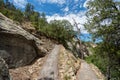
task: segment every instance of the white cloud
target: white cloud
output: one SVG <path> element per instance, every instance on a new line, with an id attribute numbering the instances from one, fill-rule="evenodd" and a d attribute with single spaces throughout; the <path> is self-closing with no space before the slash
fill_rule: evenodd
<path id="1" fill-rule="evenodd" d="M 17 6 L 23 8 L 24 8 L 27 3 L 27 0 L 13 0 L 13 3 Z"/>
<path id="2" fill-rule="evenodd" d="M 61 5 L 67 2 L 65 1 L 67 0 L 37 0 L 41 3 L 54 3 L 61 4 Z"/>
<path id="3" fill-rule="evenodd" d="M 69 7 L 67 6 L 64 10 L 65 12 L 69 11 Z"/>
<path id="4" fill-rule="evenodd" d="M 83 25 L 86 21 L 86 19 L 85 12 L 81 12 L 77 14 L 71 14 L 73 13 L 63 16 L 59 16 L 61 15 L 56 14 L 52 16 L 47 16 L 47 21 L 50 22 L 52 20 L 61 20 L 65 19 L 69 21 L 73 26 L 74 24 L 73 17 L 78 24 L 79 22 L 79 25 L 78 25 L 81 30 L 82 33 L 88 33 L 85 29 Z"/>
<path id="5" fill-rule="evenodd" d="M 88 5 L 86 4 L 90 1 L 94 1 L 92 0 L 86 0 L 83 5 L 84 8 L 85 6 L 85 9 Z"/>

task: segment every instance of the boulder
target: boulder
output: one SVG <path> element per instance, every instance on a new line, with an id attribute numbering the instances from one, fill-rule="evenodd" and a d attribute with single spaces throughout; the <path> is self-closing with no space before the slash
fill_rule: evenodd
<path id="1" fill-rule="evenodd" d="M 35 58 L 39 56 L 40 57 L 44 56 L 47 52 L 48 51 L 41 46 L 42 45 L 42 41 L 37 38 L 28 32 L 23 29 L 20 25 L 14 24 L 16 23 L 6 17 L 0 13 L 0 56 L 5 59 L 6 63 L 8 64 L 9 68 L 13 68 L 17 67 L 24 66 L 31 63 Z"/>
<path id="2" fill-rule="evenodd" d="M 10 80 L 10 77 L 8 67 L 4 60 L 0 57 L 0 80 Z"/>

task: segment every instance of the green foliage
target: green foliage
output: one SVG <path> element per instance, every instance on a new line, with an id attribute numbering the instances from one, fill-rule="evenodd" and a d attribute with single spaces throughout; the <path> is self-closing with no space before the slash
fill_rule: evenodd
<path id="1" fill-rule="evenodd" d="M 92 48 L 93 50 L 92 49 L 93 53 L 92 51 L 93 54 L 88 57 L 85 58 L 85 59 L 88 63 L 92 63 L 98 67 L 104 75 L 107 75 L 107 68 L 109 64 L 109 60 L 107 56 L 106 58 L 107 55 L 105 51 L 104 53 L 104 48 L 100 49 L 101 48 L 101 44 L 99 44 L 98 47 L 94 48 Z M 111 73 L 111 80 L 119 80 L 120 78 L 119 74 L 120 76 L 120 74 L 119 70 L 120 72 L 120 68 L 119 65 L 115 65 L 115 62 L 113 62 L 117 59 L 115 58 L 110 62 L 113 64 L 111 70 L 110 69 Z"/>
<path id="2" fill-rule="evenodd" d="M 35 28 L 37 28 L 39 25 L 39 13 L 37 12 L 33 12 L 31 16 L 30 15 L 30 20 Z"/>
<path id="3" fill-rule="evenodd" d="M 106 74 L 106 69 L 107 65 L 104 63 L 102 62 L 106 62 L 105 57 L 104 59 L 101 57 L 97 55 L 99 54 L 96 54 L 92 55 L 88 57 L 85 59 L 88 63 L 92 63 L 98 67 L 102 72 L 105 76 Z"/>
<path id="4" fill-rule="evenodd" d="M 0 0 L 0 8 L 1 8 L 5 5 L 3 0 Z"/>
<path id="5" fill-rule="evenodd" d="M 17 9 L 16 8 L 14 5 L 7 0 L 6 0 L 4 4 L 4 0 L 0 0 L 0 12 L 4 14 L 6 16 L 14 20 L 19 22 L 23 21 L 23 12 L 21 10 Z"/>
<path id="6" fill-rule="evenodd" d="M 99 48 L 95 47 L 97 48 L 91 48 L 92 50 L 92 55 L 90 55 L 90 56 L 85 58 L 85 59 L 88 63 L 92 63 L 96 65 L 102 72 L 102 73 L 106 75 L 106 68 L 108 64 L 108 59 L 104 56 L 106 56 L 104 52 L 99 51 Z M 101 54 L 101 55 L 100 56 L 100 54 Z"/>
<path id="7" fill-rule="evenodd" d="M 40 27 L 39 31 L 45 34 L 47 35 L 45 36 L 47 36 L 58 41 L 63 44 L 63 45 L 67 47 L 67 43 L 65 42 L 70 41 L 71 41 L 74 35 L 75 35 L 73 30 L 73 26 L 66 20 L 61 20 L 63 21 L 59 20 L 55 20 L 51 21 L 47 26 Z"/>
<path id="8" fill-rule="evenodd" d="M 32 4 L 28 3 L 27 2 L 25 9 L 25 16 L 28 21 L 30 21 L 30 16 L 31 18 L 32 14 L 34 14 L 34 6 Z"/>
<path id="9" fill-rule="evenodd" d="M 88 10 L 87 14 L 86 14 L 88 18 L 88 22 L 85 25 L 86 29 L 92 34 L 94 39 L 100 38 L 104 41 L 98 46 L 97 47 L 97 56 L 100 56 L 98 57 L 92 57 L 93 58 L 97 58 L 101 61 L 103 56 L 103 59 L 105 58 L 104 62 L 107 64 L 101 63 L 105 65 L 106 69 L 109 68 L 108 70 L 104 70 L 107 75 L 108 79 L 109 80 L 110 77 L 112 79 L 116 77 L 115 76 L 113 73 L 115 73 L 117 75 L 119 75 L 117 73 L 120 73 L 120 71 L 118 70 L 116 70 L 115 66 L 117 66 L 120 70 L 120 61 L 119 63 L 120 59 L 119 53 L 120 47 L 120 35 L 119 37 L 120 31 L 120 16 L 119 18 L 120 13 L 120 9 L 117 7 L 120 7 L 120 3 L 118 2 L 116 2 L 112 0 L 107 0 L 103 1 L 99 0 L 93 0 L 92 2 L 92 0 L 88 2 Z M 103 67 L 104 69 L 104 66 L 100 66 L 99 64 L 99 67 Z M 96 60 L 96 62 L 100 62 L 99 61 Z M 102 56 L 101 58 L 99 58 L 101 56 Z M 114 72 L 116 71 L 117 71 L 119 72 Z M 116 76 L 118 77 L 120 76 L 118 76 Z"/>

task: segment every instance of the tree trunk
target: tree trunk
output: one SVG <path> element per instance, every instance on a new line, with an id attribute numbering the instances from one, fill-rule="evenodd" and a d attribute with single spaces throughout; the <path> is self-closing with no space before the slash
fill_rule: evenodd
<path id="1" fill-rule="evenodd" d="M 110 72 L 110 65 L 108 65 L 107 70 L 107 80 L 110 80 L 111 73 Z"/>

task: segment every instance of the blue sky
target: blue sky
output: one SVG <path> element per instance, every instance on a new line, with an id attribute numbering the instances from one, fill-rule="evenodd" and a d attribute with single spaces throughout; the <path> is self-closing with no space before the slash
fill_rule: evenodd
<path id="1" fill-rule="evenodd" d="M 84 28 L 83 24 L 86 22 L 86 18 L 85 14 L 87 10 L 85 7 L 87 1 L 90 1 L 88 0 L 10 0 L 10 2 L 11 2 L 17 7 L 23 9 L 25 8 L 25 6 L 28 2 L 32 4 L 33 5 L 34 5 L 36 11 L 40 12 L 44 12 L 46 15 L 46 17 L 49 23 L 50 19 L 51 20 L 57 19 L 55 20 L 61 20 L 66 19 L 70 21 L 72 25 L 74 24 L 73 17 L 78 24 L 79 22 L 79 28 L 81 29 L 82 33 L 87 33 L 87 32 Z"/>
<path id="2" fill-rule="evenodd" d="M 74 24 L 73 17 L 75 20 L 79 25 L 78 25 L 82 33 L 84 34 L 88 34 L 86 30 L 85 30 L 83 25 L 86 21 L 86 17 L 85 14 L 87 10 L 85 6 L 86 6 L 86 2 L 90 0 L 10 0 L 10 2 L 11 2 L 17 7 L 21 9 L 24 9 L 26 4 L 29 2 L 30 3 L 33 5 L 34 5 L 36 11 L 40 12 L 44 12 L 46 15 L 46 17 L 48 21 L 56 19 L 57 20 L 61 20 L 65 19 L 70 21 L 73 26 Z M 85 37 L 81 37 L 82 39 L 89 40 L 86 38 L 90 36 L 87 35 L 87 36 L 85 35 Z"/>
<path id="3" fill-rule="evenodd" d="M 40 0 L 37 2 L 39 3 L 35 3 L 35 2 L 33 3 L 40 6 L 35 8 L 37 9 L 36 10 L 44 12 L 48 15 L 58 14 L 62 16 L 72 13 L 76 14 L 77 13 L 83 10 L 85 10 L 85 7 L 84 9 L 83 5 L 85 1 L 86 0 L 77 0 L 79 1 L 71 0 L 66 0 L 65 2 L 63 1 L 62 0 L 60 1 L 58 0 L 55 1 L 55 0 L 52 2 L 49 1 L 43 2 Z M 62 1 L 64 3 L 62 3 L 60 2 Z"/>
<path id="4" fill-rule="evenodd" d="M 51 16 L 55 14 L 60 14 L 58 15 L 62 16 L 73 13 L 74 14 L 76 14 L 80 12 L 80 11 L 84 11 L 87 9 L 84 7 L 84 3 L 87 1 L 85 0 L 9 0 L 12 2 L 18 7 L 20 8 L 24 8 L 26 3 L 28 2 L 34 5 L 35 6 L 35 10 L 39 11 L 40 12 L 45 12 L 47 16 L 48 15 Z"/>

